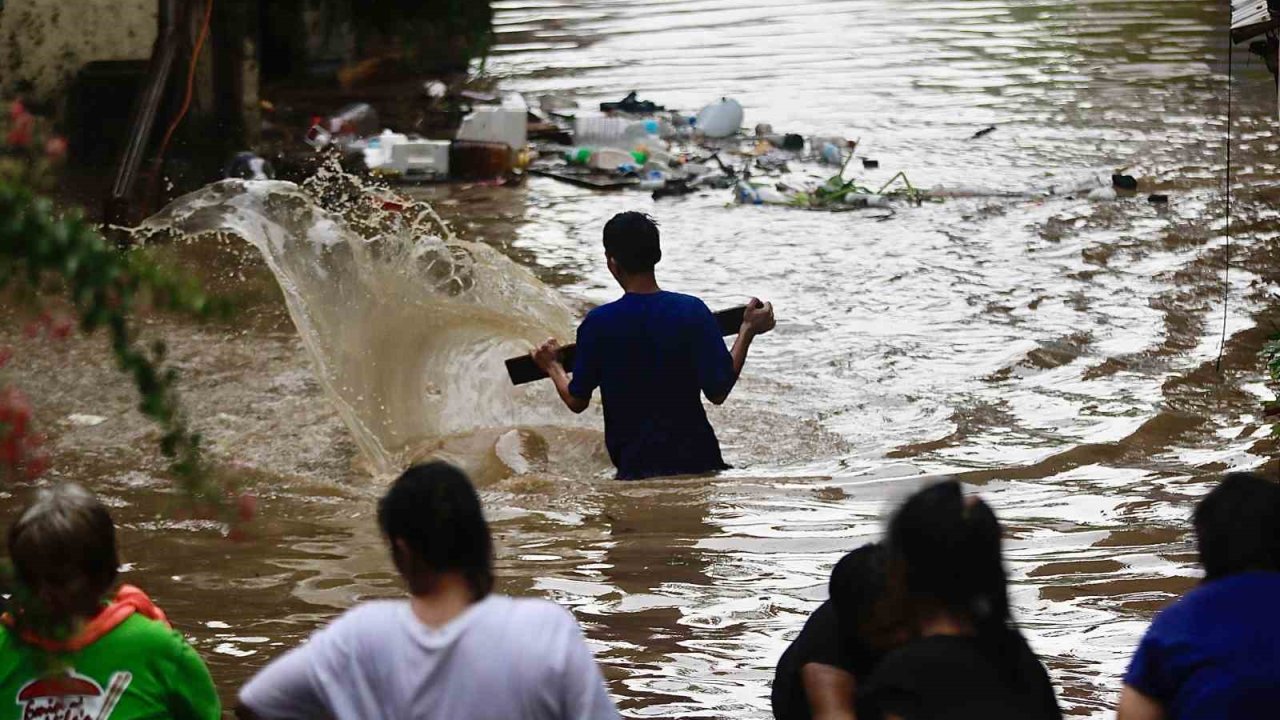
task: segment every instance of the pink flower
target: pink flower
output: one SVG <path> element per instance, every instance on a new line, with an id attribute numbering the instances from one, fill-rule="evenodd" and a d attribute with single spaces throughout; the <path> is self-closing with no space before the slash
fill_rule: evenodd
<path id="1" fill-rule="evenodd" d="M 61 160 L 66 156 L 68 149 L 68 144 L 66 139 L 60 136 L 55 135 L 48 138 L 45 144 L 45 153 L 48 159 L 55 161 Z"/>

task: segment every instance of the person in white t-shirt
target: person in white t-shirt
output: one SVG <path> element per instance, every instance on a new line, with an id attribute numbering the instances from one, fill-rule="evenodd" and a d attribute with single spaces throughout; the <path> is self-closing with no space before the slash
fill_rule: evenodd
<path id="1" fill-rule="evenodd" d="M 239 691 L 238 719 L 280 720 L 328 717 L 338 720 L 406 720 L 424 718 L 444 720 L 593 720 L 619 717 L 599 670 L 572 614 L 554 603 L 538 599 L 520 599 L 493 594 L 492 539 L 476 492 L 463 472 L 441 461 L 415 466 L 400 476 L 378 505 L 378 520 L 397 568 L 409 588 L 409 599 L 374 601 L 358 605 L 262 670 Z"/>

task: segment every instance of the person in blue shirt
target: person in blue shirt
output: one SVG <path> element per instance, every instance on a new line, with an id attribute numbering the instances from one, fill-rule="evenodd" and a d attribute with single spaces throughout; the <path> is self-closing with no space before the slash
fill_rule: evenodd
<path id="1" fill-rule="evenodd" d="M 652 218 L 640 212 L 624 212 L 613 217 L 604 227 L 603 240 L 608 269 L 626 294 L 619 299 L 590 311 L 577 331 L 577 353 L 571 380 L 558 359 L 559 343 L 552 338 L 531 352 L 534 361 L 550 376 L 567 408 L 578 414 L 586 409 L 597 386 L 602 391 L 606 447 L 621 479 L 712 473 L 726 468 L 716 436 L 703 409 L 700 395 L 718 405 L 724 402 L 736 383 L 754 336 L 771 331 L 775 324 L 772 305 L 752 298 L 731 351 L 727 350 L 714 315 L 699 298 L 660 289 L 654 271 L 661 257 L 659 230 Z"/>
<path id="2" fill-rule="evenodd" d="M 1118 720 L 1253 720 L 1280 715 L 1280 625 L 1275 616 L 1280 604 L 1280 485 L 1253 473 L 1231 473 L 1199 503 L 1192 518 L 1200 556 L 1206 575 L 1203 583 L 1157 615 L 1141 642 L 1128 668 L 1118 710 Z"/>

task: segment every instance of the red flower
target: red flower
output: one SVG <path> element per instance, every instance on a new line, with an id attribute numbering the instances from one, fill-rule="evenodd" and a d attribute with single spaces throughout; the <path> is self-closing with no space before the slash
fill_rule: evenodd
<path id="1" fill-rule="evenodd" d="M 246 522 L 251 521 L 256 514 L 257 508 L 257 497 L 250 493 L 241 493 L 236 500 L 237 513 L 240 520 Z"/>
<path id="2" fill-rule="evenodd" d="M 31 115 L 24 112 L 13 116 L 13 123 L 6 137 L 6 142 L 10 145 L 16 147 L 27 147 L 32 141 L 34 132 L 35 118 Z"/>
<path id="3" fill-rule="evenodd" d="M 28 114 L 21 99 L 15 99 L 10 103 L 9 110 L 9 114 L 10 118 L 16 121 L 21 117 Z"/>
<path id="4" fill-rule="evenodd" d="M 25 395 L 14 387 L 9 387 L 0 391 L 0 424 L 6 426 L 5 440 L 15 440 L 26 435 L 27 427 L 31 417 L 31 406 Z"/>
<path id="5" fill-rule="evenodd" d="M 24 463 L 24 472 L 27 480 L 34 480 L 44 474 L 50 468 L 50 461 L 48 456 L 44 453 L 40 453 L 26 459 Z"/>
<path id="6" fill-rule="evenodd" d="M 74 325 L 72 319 L 68 317 L 63 317 L 52 322 L 49 332 L 51 337 L 58 340 L 65 340 L 71 335 Z"/>

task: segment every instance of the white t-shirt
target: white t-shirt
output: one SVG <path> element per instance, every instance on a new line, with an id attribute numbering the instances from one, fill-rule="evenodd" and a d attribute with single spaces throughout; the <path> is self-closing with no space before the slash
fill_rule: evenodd
<path id="1" fill-rule="evenodd" d="M 357 606 L 317 633 L 306 643 L 272 662 L 240 689 L 239 702 L 267 720 L 330 718 L 338 720 L 598 720 L 619 718 L 599 670 L 572 614 L 550 601 L 490 595 L 438 629 L 430 628 L 416 618 L 407 600 L 374 601 Z"/>

